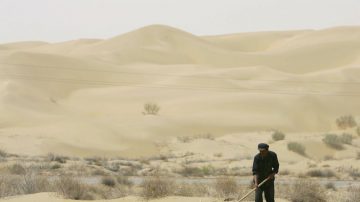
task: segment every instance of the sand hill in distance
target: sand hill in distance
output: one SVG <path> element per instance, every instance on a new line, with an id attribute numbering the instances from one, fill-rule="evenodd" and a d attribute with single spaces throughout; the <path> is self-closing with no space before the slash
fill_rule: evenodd
<path id="1" fill-rule="evenodd" d="M 39 155 L 51 152 L 79 156 L 120 156 L 133 157 L 155 155 L 162 151 L 159 146 L 179 137 L 210 133 L 223 141 L 238 144 L 230 146 L 239 153 L 256 151 L 256 141 L 268 141 L 272 130 L 280 130 L 286 133 L 289 140 L 309 141 L 308 151 L 322 158 L 325 154 L 319 151 L 337 152 L 320 142 L 324 132 L 339 131 L 334 121 L 341 115 L 352 115 L 358 118 L 360 107 L 360 27 L 338 27 L 320 30 L 306 30 L 246 33 L 212 36 L 197 36 L 172 27 L 161 25 L 151 25 L 108 39 L 83 39 L 57 43 L 35 42 L 23 42 L 0 44 L 0 140 L 2 148 L 11 153 L 34 155 Z M 143 115 L 144 104 L 149 102 L 156 103 L 160 108 L 158 115 Z M 273 143 L 272 148 L 286 151 L 286 141 Z M 215 150 L 221 145 L 214 143 Z M 353 144 L 360 144 L 357 138 Z"/>

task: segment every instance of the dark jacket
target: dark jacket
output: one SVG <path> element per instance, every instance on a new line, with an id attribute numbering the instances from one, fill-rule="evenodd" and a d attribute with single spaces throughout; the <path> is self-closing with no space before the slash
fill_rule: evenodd
<path id="1" fill-rule="evenodd" d="M 274 173 L 278 173 L 279 168 L 279 164 L 276 153 L 269 150 L 267 155 L 263 157 L 259 154 L 255 155 L 253 163 L 252 171 L 253 175 L 257 175 L 260 182 L 266 178 L 271 174 Z"/>

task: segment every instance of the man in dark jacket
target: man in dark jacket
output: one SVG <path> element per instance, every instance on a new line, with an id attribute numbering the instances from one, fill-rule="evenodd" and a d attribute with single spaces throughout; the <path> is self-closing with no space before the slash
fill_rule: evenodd
<path id="1" fill-rule="evenodd" d="M 274 186 L 275 174 L 277 174 L 279 169 L 279 164 L 276 153 L 268 150 L 270 146 L 264 143 L 259 143 L 258 148 L 259 152 L 254 158 L 252 170 L 254 179 L 254 183 L 257 188 L 255 194 L 255 202 L 263 202 L 262 192 L 264 192 L 266 202 L 274 202 Z M 269 178 L 269 180 L 259 187 L 258 185 L 267 178 Z"/>

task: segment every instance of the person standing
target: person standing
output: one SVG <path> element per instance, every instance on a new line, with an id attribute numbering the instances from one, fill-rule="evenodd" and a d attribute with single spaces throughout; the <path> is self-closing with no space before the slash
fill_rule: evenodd
<path id="1" fill-rule="evenodd" d="M 276 152 L 269 151 L 269 145 L 261 142 L 258 146 L 259 153 L 254 156 L 252 171 L 253 175 L 253 181 L 256 188 L 255 195 L 255 202 L 263 202 L 263 194 L 264 192 L 266 202 L 274 202 L 275 192 L 274 188 L 275 174 L 277 174 L 279 169 L 279 164 Z M 260 186 L 258 186 L 261 182 L 268 178 L 268 181 Z"/>

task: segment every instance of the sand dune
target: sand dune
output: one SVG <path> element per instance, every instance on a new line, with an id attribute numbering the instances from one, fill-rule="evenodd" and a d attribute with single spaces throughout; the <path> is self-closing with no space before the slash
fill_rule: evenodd
<path id="1" fill-rule="evenodd" d="M 336 128 L 334 122 L 337 117 L 348 113 L 358 116 L 360 107 L 360 97 L 358 91 L 360 68 L 360 27 L 341 27 L 322 30 L 310 30 L 246 33 L 217 36 L 198 36 L 170 27 L 159 25 L 152 25 L 107 40 L 85 39 L 59 43 L 27 42 L 0 45 L 0 119 L 1 123 L 0 140 L 3 148 L 13 153 L 36 154 L 44 154 L 50 151 L 73 155 L 122 155 L 126 156 L 153 155 L 159 152 L 155 142 L 169 141 L 172 137 L 208 133 L 219 136 L 277 129 L 289 132 L 309 132 L 330 131 Z M 161 108 L 159 116 L 143 115 L 143 105 L 147 102 L 156 102 Z M 32 143 L 26 147 L 15 144 L 19 141 L 24 144 Z"/>

